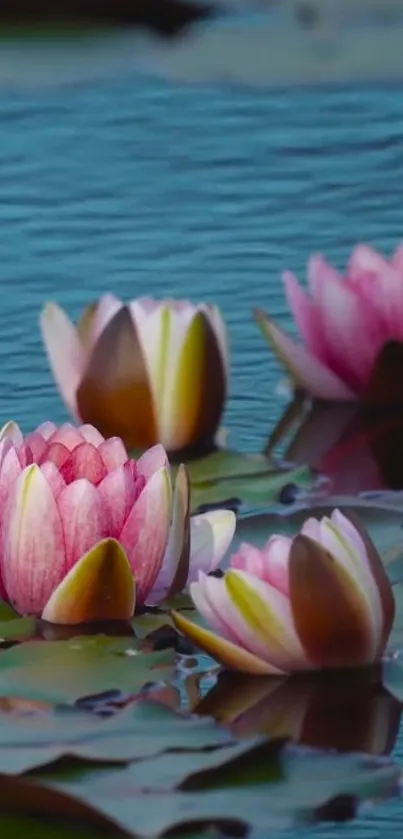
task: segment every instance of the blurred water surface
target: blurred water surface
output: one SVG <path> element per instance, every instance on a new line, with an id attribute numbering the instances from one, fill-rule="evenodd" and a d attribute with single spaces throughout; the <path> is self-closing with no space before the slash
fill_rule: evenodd
<path id="1" fill-rule="evenodd" d="M 4 94 L 0 100 L 0 255 L 1 299 L 0 376 L 1 422 L 13 416 L 27 430 L 48 417 L 61 422 L 66 415 L 49 373 L 36 321 L 44 300 L 57 299 L 74 316 L 99 293 L 110 289 L 126 298 L 146 293 L 208 299 L 222 305 L 230 328 L 233 355 L 233 377 L 227 417 L 231 443 L 248 451 L 259 450 L 286 401 L 278 387 L 283 375 L 251 318 L 252 306 L 263 306 L 284 325 L 290 325 L 282 290 L 281 271 L 287 266 L 303 276 L 310 252 L 323 252 L 341 268 L 356 241 L 366 241 L 388 252 L 403 238 L 403 100 L 397 91 L 375 88 L 322 91 L 269 92 L 230 86 L 185 86 L 134 75 L 126 80 L 24 96 Z M 394 803 L 363 817 L 352 826 L 337 827 L 337 835 L 352 837 L 399 836 L 403 805 Z M 309 836 L 333 837 L 335 828 L 309 828 Z"/>

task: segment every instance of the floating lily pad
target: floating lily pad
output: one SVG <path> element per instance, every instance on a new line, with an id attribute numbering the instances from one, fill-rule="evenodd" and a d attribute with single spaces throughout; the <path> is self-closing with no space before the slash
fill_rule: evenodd
<path id="1" fill-rule="evenodd" d="M 156 837 L 167 831 L 196 825 L 200 827 L 210 825 L 233 827 L 234 831 L 255 829 L 266 835 L 270 831 L 292 826 L 313 818 L 318 809 L 337 796 L 347 796 L 359 800 L 385 797 L 397 793 L 400 770 L 392 763 L 381 762 L 358 755 L 324 754 L 308 750 L 281 749 L 277 743 L 257 740 L 245 744 L 204 753 L 164 755 L 116 770 L 90 771 L 76 779 L 39 778 L 35 779 L 0 777 L 0 808 L 11 795 L 18 796 L 21 811 L 56 812 L 87 819 L 91 823 L 117 826 L 136 837 Z"/>
<path id="2" fill-rule="evenodd" d="M 184 592 L 176 595 L 162 602 L 157 609 L 147 612 L 142 615 L 136 616 L 131 620 L 130 624 L 138 639 L 144 639 L 152 633 L 166 626 L 175 627 L 170 614 L 172 610 L 184 612 L 189 619 L 196 622 L 201 619 L 199 614 L 194 607 L 193 602 L 190 596 Z"/>
<path id="3" fill-rule="evenodd" d="M 22 618 L 9 604 L 4 601 L 0 601 L 0 641 L 26 639 L 34 636 L 36 632 L 36 618 L 28 616 Z"/>
<path id="4" fill-rule="evenodd" d="M 103 719 L 76 709 L 56 710 L 51 713 L 23 715 L 13 718 L 6 714 L 0 714 L 0 773 L 15 775 L 53 762 L 63 757 L 73 757 L 89 761 L 126 763 L 132 760 L 148 758 L 169 749 L 197 750 L 228 745 L 233 739 L 231 734 L 212 720 L 181 714 L 158 702 L 139 699 L 112 717 Z"/>
<path id="5" fill-rule="evenodd" d="M 113 689 L 136 693 L 146 682 L 169 678 L 173 674 L 174 654 L 169 650 L 146 654 L 140 651 L 134 638 L 111 638 L 99 635 L 92 637 L 80 637 L 67 641 L 35 641 L 24 643 L 2 652 L 0 656 L 0 696 L 17 696 L 56 703 L 74 701 L 83 696 Z"/>
<path id="6" fill-rule="evenodd" d="M 207 507 L 213 505 L 223 504 L 230 499 L 236 499 L 242 503 L 253 507 L 268 506 L 274 502 L 278 502 L 281 491 L 288 485 L 293 485 L 297 488 L 307 489 L 313 487 L 316 481 L 308 467 L 300 467 L 289 471 L 270 470 L 251 475 L 242 475 L 204 483 L 200 482 L 192 483 L 191 502 L 193 511 L 201 507 Z"/>

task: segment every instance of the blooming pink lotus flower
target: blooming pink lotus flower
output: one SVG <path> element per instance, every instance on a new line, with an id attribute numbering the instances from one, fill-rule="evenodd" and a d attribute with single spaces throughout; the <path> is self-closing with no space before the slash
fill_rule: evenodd
<path id="1" fill-rule="evenodd" d="M 175 625 L 200 647 L 230 668 L 256 674 L 280 674 L 292 671 L 361 666 L 374 662 L 382 656 L 393 624 L 395 605 L 391 587 L 380 558 L 367 533 L 353 515 L 347 517 L 336 509 L 329 518 L 307 519 L 299 535 L 292 539 L 279 535 L 272 536 L 263 550 L 244 543 L 230 561 L 230 568 L 221 579 L 200 574 L 198 581 L 190 586 L 191 595 L 198 610 L 218 635 L 193 623 L 180 614 L 174 613 Z"/>
<path id="2" fill-rule="evenodd" d="M 77 326 L 73 325 L 63 310 L 54 303 L 46 305 L 41 317 L 42 333 L 53 373 L 66 404 L 76 419 L 93 424 L 106 437 L 117 435 L 123 439 L 128 449 L 146 448 L 159 442 L 170 452 L 211 442 L 217 431 L 226 400 L 228 369 L 228 345 L 226 329 L 218 307 L 202 304 L 194 305 L 187 301 L 157 301 L 143 297 L 125 306 L 117 297 L 108 294 L 86 310 Z"/>
<path id="3" fill-rule="evenodd" d="M 289 304 L 305 346 L 297 344 L 260 310 L 255 313 L 260 326 L 292 378 L 296 386 L 314 397 L 324 400 L 361 400 L 386 402 L 397 398 L 393 387 L 379 374 L 376 388 L 375 379 L 382 351 L 391 353 L 383 359 L 386 366 L 401 368 L 401 353 L 395 361 L 396 346 L 389 342 L 403 342 L 403 245 L 398 250 L 389 261 L 366 245 L 359 245 L 353 252 L 344 278 L 320 256 L 312 257 L 308 266 L 309 294 L 304 291 L 292 273 L 286 271 L 283 278 Z"/>
<path id="4" fill-rule="evenodd" d="M 76 428 L 67 424 L 58 428 L 49 421 L 24 438 L 16 423 L 10 422 L 0 431 L 0 592 L 20 613 L 39 615 L 52 623 L 73 624 L 97 620 L 131 618 L 136 606 L 157 602 L 181 589 L 203 569 L 208 572 L 216 567 L 227 550 L 235 529 L 235 516 L 231 511 L 219 510 L 190 518 L 189 480 L 185 466 L 179 467 L 173 492 L 167 455 L 161 444 L 151 448 L 137 461 L 128 459 L 123 442 L 118 438 L 105 439 L 94 427 L 87 425 Z"/>

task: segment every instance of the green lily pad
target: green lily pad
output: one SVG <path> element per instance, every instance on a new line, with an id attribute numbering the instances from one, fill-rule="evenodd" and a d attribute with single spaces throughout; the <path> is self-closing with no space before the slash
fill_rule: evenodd
<path id="1" fill-rule="evenodd" d="M 232 478 L 250 477 L 267 473 L 271 471 L 271 468 L 267 458 L 260 454 L 247 454 L 235 451 L 227 450 L 221 450 L 199 459 L 188 461 L 187 466 L 189 474 L 192 484 L 202 484 L 213 481 L 228 480 Z"/>
<path id="2" fill-rule="evenodd" d="M 3 600 L 0 600 L 0 622 L 2 623 L 20 618 L 20 615 L 14 609 L 10 604 Z"/>
<path id="3" fill-rule="evenodd" d="M 2 652 L 0 656 L 0 696 L 15 696 L 55 703 L 74 701 L 83 696 L 113 689 L 134 693 L 146 682 L 169 678 L 173 674 L 174 654 L 169 650 L 147 654 L 140 652 L 135 638 L 114 638 L 98 635 L 93 637 L 84 636 L 65 641 L 35 641 L 24 643 Z"/>
<path id="4" fill-rule="evenodd" d="M 170 614 L 172 610 L 184 612 L 189 619 L 196 622 L 201 619 L 199 614 L 195 608 L 192 599 L 185 593 L 180 593 L 159 604 L 158 610 L 154 610 L 135 617 L 129 622 L 138 639 L 143 639 L 159 629 L 169 626 L 175 627 Z"/>
<path id="5" fill-rule="evenodd" d="M 127 763 L 129 761 L 147 758 L 168 750 L 200 750 L 226 746 L 232 741 L 232 734 L 210 719 L 181 714 L 156 701 L 139 699 L 115 715 L 105 719 L 75 709 L 59 710 L 44 714 L 27 714 L 14 717 L 0 712 L 0 773 L 15 775 L 52 763 L 64 757 L 74 757 L 84 761 Z"/>
<path id="6" fill-rule="evenodd" d="M 30 616 L 22 617 L 15 611 L 11 605 L 4 601 L 0 601 L 0 641 L 26 639 L 33 637 L 36 633 L 36 619 Z"/>
<path id="7" fill-rule="evenodd" d="M 279 494 L 285 485 L 292 484 L 305 489 L 310 488 L 316 482 L 309 467 L 299 467 L 291 471 L 268 470 L 259 474 L 236 476 L 224 479 L 202 483 L 192 483 L 191 499 L 192 511 L 209 504 L 223 504 L 230 499 L 236 499 L 245 504 L 257 507 L 262 506 L 266 507 L 278 499 Z"/>
<path id="8" fill-rule="evenodd" d="M 117 770 L 90 771 L 78 779 L 21 779 L 0 777 L 0 808 L 7 788 L 2 779 L 6 779 L 10 796 L 10 779 L 17 787 L 22 810 L 31 805 L 44 812 L 55 810 L 88 818 L 90 823 L 103 817 L 105 826 L 118 826 L 132 836 L 148 838 L 159 836 L 169 830 L 190 827 L 233 825 L 236 831 L 255 829 L 265 835 L 272 831 L 294 826 L 314 817 L 318 809 L 337 796 L 349 796 L 353 799 L 379 798 L 397 794 L 400 769 L 391 762 L 378 762 L 361 755 L 324 754 L 309 750 L 283 749 L 276 742 L 255 741 L 208 752 L 164 755 Z M 250 767 L 255 766 L 251 777 Z"/>
<path id="9" fill-rule="evenodd" d="M 0 641 L 13 640 L 28 639 L 34 637 L 36 633 L 36 628 L 37 626 L 35 617 L 28 616 L 15 619 L 16 620 L 8 620 L 0 622 Z"/>
<path id="10" fill-rule="evenodd" d="M 115 830 L 106 832 L 98 830 L 88 824 L 79 826 L 75 823 L 70 825 L 60 821 L 45 819 L 33 816 L 7 815 L 0 815 L 0 835 L 7 836 L 13 836 L 14 839 L 40 839 L 122 839 L 125 835 L 121 830 Z M 183 839 L 187 839 L 186 835 Z"/>

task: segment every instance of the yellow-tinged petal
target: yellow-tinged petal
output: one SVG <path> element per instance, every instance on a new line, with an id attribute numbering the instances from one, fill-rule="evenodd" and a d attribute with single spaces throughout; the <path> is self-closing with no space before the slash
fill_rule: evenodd
<path id="1" fill-rule="evenodd" d="M 316 667 L 345 667 L 369 664 L 375 657 L 374 641 L 372 629 L 372 618 L 366 601 L 355 578 L 318 543 L 306 536 L 300 535 L 294 539 L 290 553 L 289 569 L 290 577 L 290 596 L 295 625 L 301 641 L 309 657 Z"/>
<path id="2" fill-rule="evenodd" d="M 282 675 L 282 672 L 270 664 L 238 646 L 218 636 L 209 630 L 201 627 L 191 621 L 182 614 L 174 611 L 171 615 L 177 629 L 185 635 L 197 646 L 229 669 L 257 675 L 270 674 Z"/>
<path id="3" fill-rule="evenodd" d="M 309 665 L 295 630 L 289 599 L 282 593 L 263 581 L 259 580 L 249 573 L 236 570 L 230 570 L 224 575 L 224 580 L 229 596 L 245 622 L 257 637 L 267 648 L 268 657 L 279 667 L 283 670 L 306 669 Z"/>
<path id="4" fill-rule="evenodd" d="M 170 424 L 165 433 L 173 442 L 176 449 L 199 444 L 206 440 L 212 439 L 217 429 L 224 405 L 226 393 L 226 380 L 224 364 L 216 336 L 210 322 L 205 314 L 199 311 L 193 319 L 189 327 L 180 352 L 172 388 L 169 394 L 169 405 L 165 405 L 166 411 L 166 421 Z"/>
<path id="5" fill-rule="evenodd" d="M 132 571 L 124 549 L 115 539 L 108 538 L 101 541 L 82 557 L 70 571 L 51 596 L 42 613 L 42 618 L 52 623 L 72 625 L 96 621 L 117 620 L 127 620 L 133 616 L 135 605 L 135 584 Z"/>
<path id="6" fill-rule="evenodd" d="M 79 338 L 85 350 L 89 351 L 93 343 L 94 333 L 94 328 L 98 305 L 98 302 L 93 302 L 86 307 L 76 325 L 76 330 Z"/>

